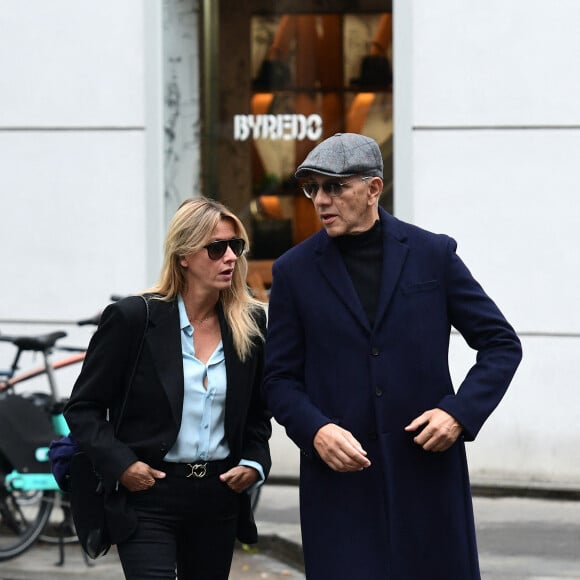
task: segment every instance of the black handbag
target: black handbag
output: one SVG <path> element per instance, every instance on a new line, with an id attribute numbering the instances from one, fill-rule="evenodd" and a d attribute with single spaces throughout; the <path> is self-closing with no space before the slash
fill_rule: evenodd
<path id="1" fill-rule="evenodd" d="M 113 489 L 107 489 L 100 474 L 96 471 L 90 458 L 84 451 L 77 451 L 72 457 L 70 464 L 70 492 L 71 510 L 77 536 L 83 549 L 90 558 L 95 559 L 106 554 L 112 545 L 127 540 L 137 527 L 137 518 L 135 513 L 127 507 L 125 491 L 118 489 L 118 485 Z M 138 349 L 131 375 L 126 388 L 114 432 L 118 433 L 130 390 L 134 379 L 142 350 L 149 319 L 149 307 L 147 299 L 143 297 L 146 308 L 146 317 L 145 328 Z"/>
<path id="2" fill-rule="evenodd" d="M 105 512 L 105 499 L 104 486 L 101 478 L 95 470 L 91 461 L 86 453 L 78 452 L 73 455 L 69 468 L 71 485 L 70 493 L 71 509 L 77 535 L 82 548 L 90 558 L 95 559 L 106 554 L 110 548 L 111 542 Z"/>

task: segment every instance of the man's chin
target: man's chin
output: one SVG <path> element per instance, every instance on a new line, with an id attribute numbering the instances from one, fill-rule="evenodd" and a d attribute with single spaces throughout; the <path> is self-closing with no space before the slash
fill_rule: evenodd
<path id="1" fill-rule="evenodd" d="M 328 223 L 321 222 L 325 230 L 330 237 L 336 237 L 344 234 L 344 229 L 339 222 L 338 224 L 335 218 L 332 222 Z"/>

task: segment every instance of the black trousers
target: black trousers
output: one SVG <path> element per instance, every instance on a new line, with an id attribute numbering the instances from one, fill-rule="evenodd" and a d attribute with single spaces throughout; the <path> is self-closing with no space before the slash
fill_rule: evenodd
<path id="1" fill-rule="evenodd" d="M 219 480 L 219 473 L 225 472 L 227 468 L 220 469 L 200 479 L 191 474 L 191 470 L 183 465 L 177 465 L 168 470 L 167 478 L 158 480 L 154 486 L 146 491 L 129 494 L 129 501 L 136 511 L 138 518 L 138 528 L 130 539 L 117 546 L 124 573 L 127 580 L 188 580 L 228 580 L 233 554 L 240 497 Z M 159 469 L 166 470 L 162 464 Z"/>

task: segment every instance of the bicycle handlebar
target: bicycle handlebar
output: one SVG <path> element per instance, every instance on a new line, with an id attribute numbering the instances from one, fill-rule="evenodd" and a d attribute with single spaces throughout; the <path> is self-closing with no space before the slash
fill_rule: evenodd
<path id="1" fill-rule="evenodd" d="M 101 314 L 100 312 L 87 319 L 78 320 L 77 323 L 78 326 L 93 325 L 98 325 L 100 320 Z"/>
<path id="2" fill-rule="evenodd" d="M 101 316 L 101 312 L 98 313 L 89 318 L 84 319 L 77 321 L 77 326 L 91 325 L 98 326 Z M 124 295 L 117 294 L 113 294 L 109 297 L 112 302 L 116 302 L 124 298 Z"/>

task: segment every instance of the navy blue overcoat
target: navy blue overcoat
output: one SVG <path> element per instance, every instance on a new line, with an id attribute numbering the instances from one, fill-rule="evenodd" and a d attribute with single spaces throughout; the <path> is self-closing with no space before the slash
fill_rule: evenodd
<path id="1" fill-rule="evenodd" d="M 383 243 L 382 281 L 376 321 L 372 329 L 337 248 L 326 232 L 322 230 L 278 259 L 273 268 L 264 388 L 271 411 L 301 450 L 300 487 L 301 517 L 307 579 L 311 580 L 468 580 L 480 578 L 469 480 L 464 442 L 473 439 L 504 394 L 521 359 L 521 346 L 515 332 L 457 255 L 455 240 L 402 222 L 380 209 Z M 357 473 L 335 473 L 321 461 L 312 446 L 316 430 L 331 421 L 352 432 L 367 452 L 373 466 Z M 463 436 L 445 453 L 429 453 L 418 447 L 403 428 L 422 412 L 437 407 L 446 410 L 464 426 Z M 453 387 L 447 362 L 451 326 L 457 330 L 477 353 L 477 360 L 457 390 Z"/>

